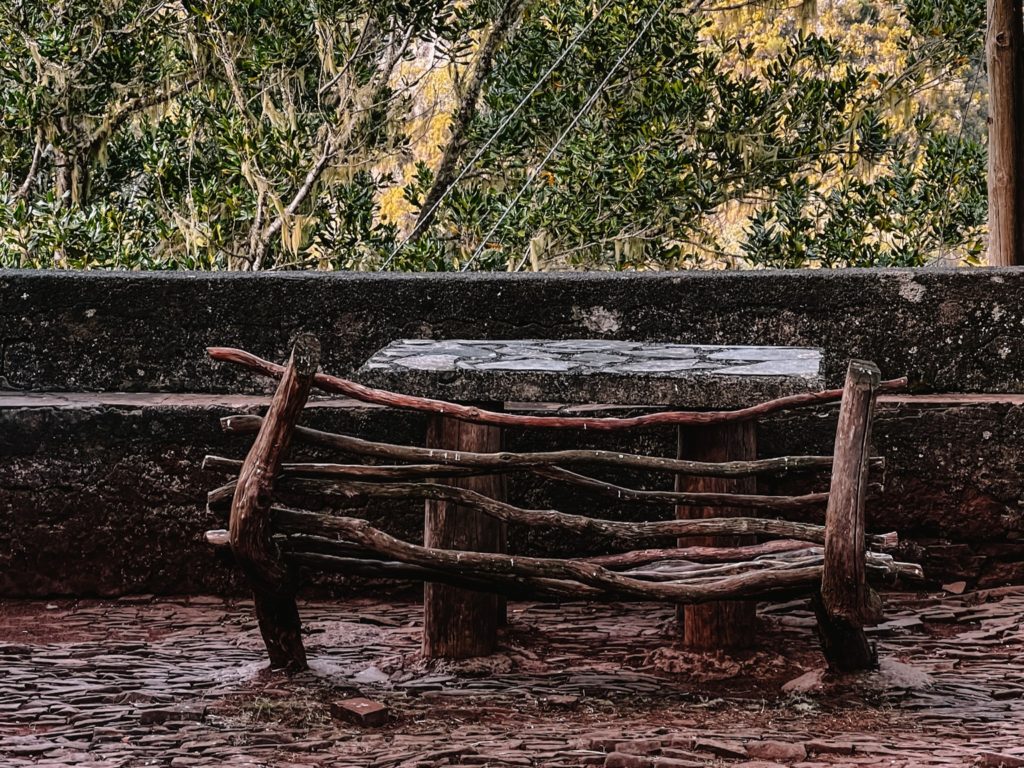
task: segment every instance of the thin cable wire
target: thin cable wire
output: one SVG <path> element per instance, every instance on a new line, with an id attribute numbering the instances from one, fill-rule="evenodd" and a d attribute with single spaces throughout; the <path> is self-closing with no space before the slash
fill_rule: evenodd
<path id="1" fill-rule="evenodd" d="M 520 189 L 506 207 L 499 218 L 482 239 L 477 248 L 460 271 L 467 271 L 483 251 L 488 241 L 504 221 L 513 208 L 566 138 L 597 100 L 627 56 L 632 52 L 649 30 L 657 16 L 669 0 L 661 0 L 636 36 L 617 59 L 607 74 L 556 140 L 542 160 L 530 174 Z"/>
<path id="2" fill-rule="evenodd" d="M 603 4 L 556 59 L 534 84 L 513 109 L 499 124 L 495 130 L 472 158 L 466 163 L 461 171 L 423 216 L 426 220 L 433 214 L 448 195 L 464 177 L 525 105 L 575 47 L 598 19 L 611 4 L 612 0 L 606 0 Z M 378 270 L 384 271 L 421 227 L 415 225 L 413 230 L 401 240 Z"/>

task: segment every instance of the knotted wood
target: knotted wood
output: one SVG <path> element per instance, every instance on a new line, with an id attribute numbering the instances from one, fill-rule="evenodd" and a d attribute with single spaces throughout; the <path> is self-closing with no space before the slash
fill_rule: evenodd
<path id="1" fill-rule="evenodd" d="M 853 359 L 849 364 L 836 432 L 833 471 L 826 514 L 825 553 L 820 598 L 815 600 L 819 634 L 824 652 L 831 668 L 842 673 L 873 668 L 877 663 L 877 655 L 863 630 L 863 626 L 878 623 L 881 610 L 880 600 L 867 583 L 865 555 L 865 499 L 867 491 L 867 461 L 875 401 L 880 379 L 879 369 L 872 363 Z"/>
<path id="2" fill-rule="evenodd" d="M 294 344 L 291 356 L 260 429 L 239 473 L 230 510 L 229 539 L 233 553 L 244 570 L 252 588 L 259 627 L 269 655 L 271 667 L 300 672 L 308 667 L 300 632 L 301 625 L 295 598 L 294 580 L 272 537 L 271 508 L 274 483 L 290 444 L 292 433 L 308 397 L 319 360 L 319 343 L 312 335 L 300 335 Z"/>

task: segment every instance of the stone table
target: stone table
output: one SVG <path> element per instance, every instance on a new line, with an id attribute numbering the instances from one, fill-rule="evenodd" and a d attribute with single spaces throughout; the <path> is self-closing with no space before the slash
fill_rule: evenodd
<path id="1" fill-rule="evenodd" d="M 396 341 L 376 353 L 358 370 L 359 381 L 368 385 L 412 395 L 444 399 L 455 402 L 486 401 L 597 403 L 629 405 L 664 405 L 692 409 L 733 409 L 770 399 L 821 388 L 821 351 L 813 348 L 756 346 L 739 347 L 649 343 L 609 340 L 435 340 L 409 339 Z"/>
<path id="2" fill-rule="evenodd" d="M 500 411 L 506 402 L 545 402 L 661 406 L 694 410 L 736 409 L 784 396 L 822 390 L 821 351 L 813 348 L 757 346 L 723 346 L 588 339 L 564 340 L 447 340 L 409 339 L 395 341 L 372 356 L 358 371 L 357 379 L 367 385 L 409 395 L 436 398 Z M 441 585 L 426 584 L 424 608 L 424 653 L 429 657 L 464 658 L 492 652 L 504 609 L 500 598 Z M 425 514 L 424 545 L 452 550 L 505 551 L 505 525 L 475 511 L 442 502 L 427 501 Z M 695 649 L 745 647 L 753 640 L 754 604 L 734 602 L 682 607 L 683 643 Z M 679 428 L 679 458 L 716 462 L 756 458 L 756 423 L 744 422 Z M 502 436 L 499 427 L 466 423 L 437 414 L 428 423 L 427 445 L 452 450 L 492 452 L 501 450 Z M 677 491 L 755 493 L 755 478 L 679 477 L 675 480 Z M 450 481 L 495 498 L 504 498 L 503 476 L 483 476 Z M 743 512 L 719 507 L 678 507 L 678 517 L 714 517 Z M 736 545 L 741 540 L 692 537 L 686 544 Z"/>

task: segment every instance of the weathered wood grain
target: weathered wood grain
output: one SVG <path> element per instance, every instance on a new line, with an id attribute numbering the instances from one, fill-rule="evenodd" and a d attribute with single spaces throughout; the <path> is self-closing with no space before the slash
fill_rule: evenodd
<path id="1" fill-rule="evenodd" d="M 293 579 L 272 538 L 270 511 L 276 477 L 290 444 L 293 429 L 305 405 L 319 361 L 319 343 L 311 335 L 300 335 L 295 342 L 291 356 L 261 427 L 243 464 L 234 488 L 230 514 L 229 537 L 232 550 L 252 586 L 258 623 L 273 667 L 294 671 L 306 669 L 307 663 L 300 632 L 301 625 L 296 603 Z"/>
<path id="2" fill-rule="evenodd" d="M 880 378 L 879 369 L 872 363 L 853 359 L 849 365 L 837 426 L 833 470 L 826 517 L 825 558 L 820 597 L 815 603 L 822 647 L 830 666 L 841 673 L 872 668 L 877 664 L 877 654 L 863 631 L 864 625 L 877 623 L 881 613 L 881 601 L 867 584 L 864 539 L 865 521 L 864 512 L 867 489 L 867 460 L 875 400 Z"/>

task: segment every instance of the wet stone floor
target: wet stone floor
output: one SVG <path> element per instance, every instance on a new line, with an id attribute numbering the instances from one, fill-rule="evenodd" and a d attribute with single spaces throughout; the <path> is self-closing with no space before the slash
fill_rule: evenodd
<path id="1" fill-rule="evenodd" d="M 312 672 L 290 678 L 266 671 L 261 642 L 248 604 L 212 598 L 0 603 L 0 766 L 373 766 L 600 766 L 628 768 L 684 768 L 688 766 L 1024 766 L 1024 586 L 962 595 L 888 595 L 887 622 L 874 632 L 885 662 L 882 671 L 851 682 L 821 681 L 810 612 L 804 602 L 762 607 L 757 650 L 730 657 L 689 655 L 673 645 L 673 608 L 647 605 L 510 605 L 510 626 L 495 657 L 464 662 L 424 662 L 419 656 L 419 619 L 416 601 L 402 597 L 304 603 Z M 387 723 L 364 728 L 336 717 L 332 703 L 360 694 L 388 706 Z"/>

